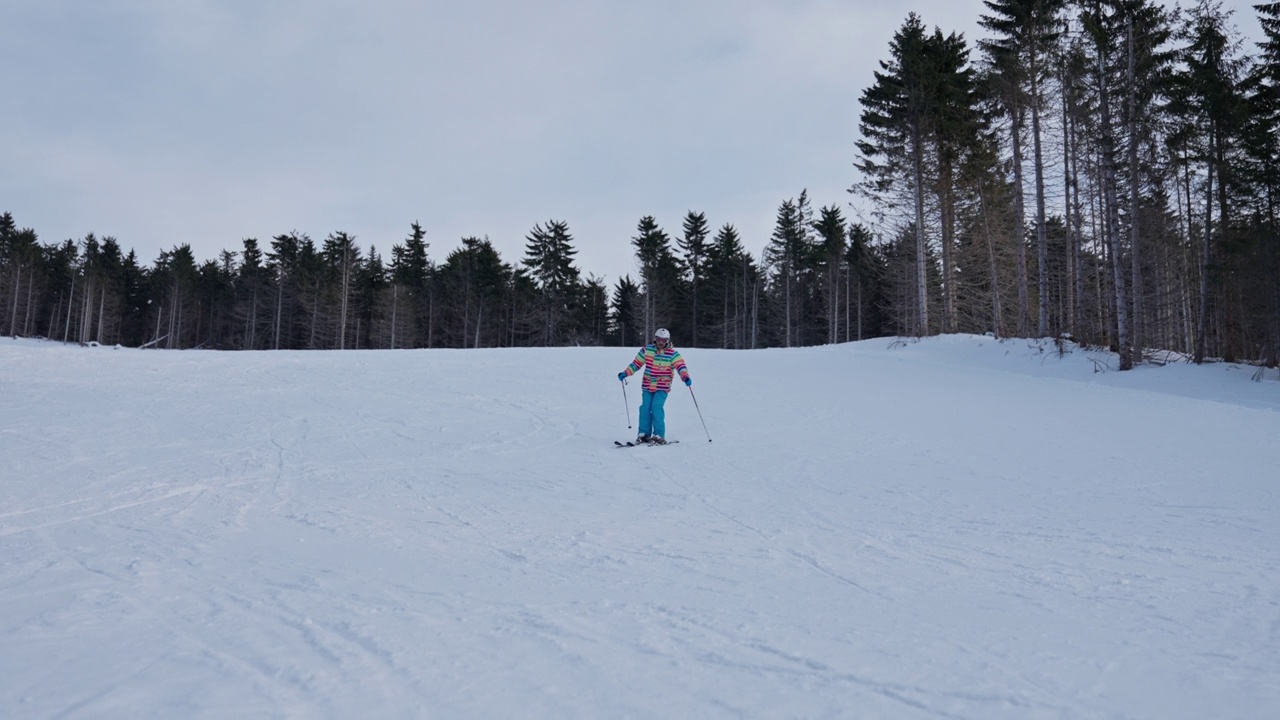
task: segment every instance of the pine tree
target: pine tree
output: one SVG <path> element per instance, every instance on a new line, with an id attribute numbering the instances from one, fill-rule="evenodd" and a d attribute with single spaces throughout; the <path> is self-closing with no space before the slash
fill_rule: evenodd
<path id="1" fill-rule="evenodd" d="M 936 31 L 926 46 L 929 50 L 930 72 L 933 77 L 935 105 L 931 142 L 936 163 L 933 186 L 937 199 L 942 270 L 941 294 L 942 302 L 942 330 L 949 332 L 956 331 L 958 277 L 954 258 L 960 198 L 965 189 L 959 186 L 967 158 L 978 150 L 984 128 L 973 68 L 969 64 L 967 46 L 962 37 L 953 33 L 944 37 L 940 31 Z"/>
<path id="2" fill-rule="evenodd" d="M 267 253 L 268 267 L 273 276 L 276 293 L 271 344 L 274 349 L 315 348 L 316 313 L 319 299 L 318 291 L 321 265 L 314 243 L 307 234 L 294 231 L 274 237 L 271 244 L 272 249 Z M 309 331 L 304 342 L 299 324 L 309 321 Z"/>
<path id="3" fill-rule="evenodd" d="M 576 301 L 572 305 L 572 324 L 577 330 L 578 334 L 574 341 L 581 345 L 601 346 L 607 344 L 609 332 L 609 315 L 610 309 L 608 291 L 602 278 L 589 274 L 578 289 Z"/>
<path id="4" fill-rule="evenodd" d="M 336 332 L 335 345 L 337 349 L 346 349 L 349 343 L 349 331 L 354 323 L 348 322 L 354 318 L 355 310 L 352 306 L 355 268 L 362 262 L 361 252 L 355 243 L 355 237 L 344 232 L 335 232 L 326 237 L 322 250 L 326 268 L 325 285 L 329 290 L 326 304 L 333 303 L 332 313 L 337 316 L 333 322 Z"/>
<path id="5" fill-rule="evenodd" d="M 393 284 L 392 315 L 392 336 L 390 341 L 393 347 L 402 346 L 414 347 L 421 346 L 432 347 L 434 343 L 434 296 L 431 282 L 433 269 L 427 251 L 429 244 L 425 242 L 425 231 L 416 220 L 411 226 L 411 232 L 403 244 L 392 245 L 391 280 Z M 401 331 L 403 325 L 407 332 Z"/>
<path id="6" fill-rule="evenodd" d="M 508 299 L 513 269 L 504 263 L 488 238 L 467 237 L 462 240 L 461 246 L 450 253 L 439 268 L 439 276 L 442 289 L 442 324 L 445 344 L 452 347 L 476 348 L 488 346 L 494 347 L 506 344 L 508 319 L 504 310 L 504 300 Z"/>
<path id="7" fill-rule="evenodd" d="M 548 346 L 558 344 L 565 339 L 576 336 L 578 327 L 562 327 L 562 322 L 571 315 L 570 308 L 580 289 L 580 273 L 573 262 L 576 251 L 572 246 L 572 239 L 565 221 L 548 221 L 546 228 L 537 224 L 527 237 L 526 256 L 523 262 L 541 293 L 544 322 L 542 344 Z"/>
<path id="8" fill-rule="evenodd" d="M 717 231 L 710 248 L 707 281 L 708 297 L 719 297 L 720 307 L 717 315 L 712 322 L 712 327 L 719 326 L 721 333 L 721 348 L 739 348 L 748 347 L 748 331 L 751 326 L 751 300 L 753 296 L 756 272 L 751 256 L 745 252 L 738 232 L 732 224 L 726 224 Z"/>
<path id="9" fill-rule="evenodd" d="M 1135 360 L 1129 322 L 1128 293 L 1123 272 L 1119 209 L 1118 143 L 1113 111 L 1117 99 L 1113 72 L 1123 30 L 1122 20 L 1115 2 L 1094 0 L 1081 17 L 1092 42 L 1093 87 L 1098 103 L 1098 145 L 1102 215 L 1101 229 L 1112 286 L 1109 301 L 1113 309 L 1116 344 L 1121 371 L 1131 369 Z"/>
<path id="10" fill-rule="evenodd" d="M 857 143 L 860 159 L 855 163 L 865 179 L 854 189 L 891 211 L 904 205 L 904 198 L 909 198 L 911 214 L 906 226 L 912 228 L 915 244 L 915 270 L 916 312 L 911 332 L 921 335 L 929 333 L 925 199 L 927 143 L 934 128 L 931 114 L 938 106 L 932 94 L 933 84 L 928 65 L 927 35 L 920 17 L 912 12 L 890 42 L 890 60 L 880 62 L 881 71 L 874 72 L 875 83 L 863 92 L 859 131 L 862 137 Z"/>
<path id="11" fill-rule="evenodd" d="M 1280 2 L 1269 2 L 1254 6 L 1263 35 L 1256 64 L 1248 80 L 1250 119 L 1248 141 L 1252 185 L 1261 196 L 1256 199 L 1258 231 L 1254 233 L 1254 243 L 1260 260 L 1262 304 L 1266 307 L 1265 335 L 1269 337 L 1264 353 L 1268 364 L 1274 366 L 1280 363 L 1280 215 L 1280 81 Z"/>
<path id="12" fill-rule="evenodd" d="M 193 252 L 189 244 L 183 244 L 161 253 L 152 272 L 153 279 L 162 293 L 162 300 L 156 308 L 155 331 L 152 343 L 171 349 L 189 348 L 195 336 L 195 323 L 199 320 L 198 301 L 195 290 L 199 273 Z M 86 246 L 95 248 L 86 252 L 85 265 L 91 265 L 96 254 L 96 243 L 89 242 L 91 236 L 86 241 Z M 91 300 L 92 283 L 86 280 L 87 291 L 82 287 L 82 310 Z"/>
<path id="13" fill-rule="evenodd" d="M 620 279 L 614 288 L 610 309 L 610 334 L 618 346 L 628 346 L 644 338 L 642 313 L 638 307 L 641 303 L 641 294 L 639 286 L 627 275 Z"/>
<path id="14" fill-rule="evenodd" d="M 783 346 L 788 347 L 799 343 L 799 329 L 800 287 L 799 276 L 806 263 L 810 249 L 806 243 L 807 233 L 799 202 L 788 198 L 779 206 L 771 239 L 765 250 L 765 260 L 772 271 L 770 281 L 783 313 L 782 323 L 779 329 Z"/>
<path id="15" fill-rule="evenodd" d="M 365 262 L 357 266 L 355 273 L 355 286 L 354 293 L 358 310 L 356 330 L 354 340 L 354 347 L 380 348 L 384 346 L 384 334 L 387 329 L 383 309 L 382 299 L 389 280 L 387 269 L 375 246 L 371 246 L 365 258 Z M 360 340 L 365 337 L 363 345 Z"/>
<path id="16" fill-rule="evenodd" d="M 672 251 L 670 238 L 652 216 L 644 216 L 637 224 L 637 236 L 632 238 L 640 273 L 644 303 L 643 308 L 643 332 L 647 338 L 659 325 L 667 325 L 676 315 L 676 301 L 680 293 L 678 264 Z"/>
<path id="17" fill-rule="evenodd" d="M 0 217 L 0 294 L 0 309 L 8 305 L 8 313 L 0 314 L 0 318 L 8 318 L 8 334 L 13 337 L 28 335 L 32 317 L 34 289 L 37 282 L 41 256 L 37 234 L 31 229 L 18 229 L 11 213 L 5 212 Z M 10 281 L 9 287 L 5 288 L 3 281 Z"/>
<path id="18" fill-rule="evenodd" d="M 845 221 L 842 213 L 836 205 L 821 208 L 819 219 L 813 224 L 820 246 L 820 250 L 817 257 L 822 281 L 822 293 L 825 305 L 824 311 L 827 327 L 827 344 L 839 343 L 839 316 L 842 284 L 841 280 L 844 258 L 847 250 Z"/>
<path id="19" fill-rule="evenodd" d="M 994 39 L 983 41 L 982 46 L 1008 83 L 1007 104 L 1012 123 L 1011 131 L 1015 150 L 1015 173 L 1019 174 L 1018 191 L 1022 191 L 1020 145 L 1021 123 L 1025 113 L 1030 111 L 1035 181 L 1037 256 L 1038 271 L 1039 309 L 1038 336 L 1045 336 L 1048 331 L 1048 295 L 1046 219 L 1046 195 L 1041 121 L 1043 102 L 1043 87 L 1050 69 L 1047 62 L 1058 37 L 1059 17 L 1066 0 L 984 0 L 984 4 L 993 13 L 981 17 L 980 24 L 998 35 Z M 1026 307 L 1020 307 L 1019 332 L 1025 331 L 1022 323 Z M 1025 273 L 1021 274 L 1020 283 L 1025 282 Z M 1027 293 L 1020 291 L 1020 298 Z"/>
<path id="20" fill-rule="evenodd" d="M 976 83 L 964 39 L 955 33 L 945 36 L 939 28 L 927 35 L 918 16 L 912 13 L 890 43 L 891 61 L 880 63 L 884 72 L 875 74 L 876 84 L 863 92 L 858 165 L 865 178 L 854 190 L 877 202 L 876 219 L 892 219 L 898 228 L 911 228 L 915 243 L 913 266 L 914 287 L 912 323 L 903 331 L 919 334 L 954 328 L 956 279 L 953 256 L 960 192 L 959 169 L 980 138 L 981 124 Z M 941 274 L 929 264 L 936 261 L 930 238 L 937 238 L 943 266 Z M 931 313 L 933 294 L 941 295 L 941 313 Z M 895 259 L 907 259 L 895 252 Z"/>
<path id="21" fill-rule="evenodd" d="M 845 259 L 848 277 L 845 297 L 846 339 L 859 340 L 880 334 L 882 324 L 879 318 L 879 306 L 889 304 L 883 300 L 880 290 L 880 281 L 885 273 L 883 262 L 872 249 L 872 237 L 870 231 L 862 224 L 850 223 L 848 227 L 848 241 Z"/>
<path id="22" fill-rule="evenodd" d="M 237 318 L 242 323 L 239 339 L 233 346 L 245 349 L 258 349 L 260 325 L 262 318 L 260 312 L 261 304 L 265 299 L 266 269 L 263 265 L 263 255 L 256 238 L 246 238 L 242 240 L 241 262 L 238 270 L 236 283 L 237 297 Z"/>
<path id="23" fill-rule="evenodd" d="M 1205 205 L 1202 248 L 1200 301 L 1194 357 L 1197 362 L 1203 362 L 1209 350 L 1210 277 L 1215 259 L 1215 229 L 1221 237 L 1231 226 L 1230 188 L 1237 180 L 1233 164 L 1244 122 L 1246 108 L 1239 87 L 1244 64 L 1237 58 L 1228 28 L 1228 16 L 1219 3 L 1202 0 L 1188 14 L 1183 33 L 1187 44 L 1181 53 L 1186 70 L 1176 104 L 1199 129 L 1198 153 L 1205 164 Z M 1223 347 L 1223 355 L 1233 355 L 1229 347 Z"/>
<path id="24" fill-rule="evenodd" d="M 689 211 L 684 219 L 683 226 L 684 235 L 678 243 L 684 255 L 683 260 L 687 283 L 690 289 L 689 295 L 690 303 L 689 311 L 690 323 L 689 346 L 699 346 L 700 307 L 699 302 L 704 276 L 706 272 L 706 243 L 709 233 L 708 224 L 705 214 Z"/>

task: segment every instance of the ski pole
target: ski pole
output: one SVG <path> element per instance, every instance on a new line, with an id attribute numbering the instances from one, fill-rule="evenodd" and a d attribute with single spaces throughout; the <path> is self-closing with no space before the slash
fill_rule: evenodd
<path id="1" fill-rule="evenodd" d="M 629 403 L 626 392 L 626 384 L 625 380 L 620 381 L 622 391 L 624 398 L 624 404 L 628 425 L 627 424 L 628 430 L 632 428 L 630 421 Z"/>
<path id="2" fill-rule="evenodd" d="M 711 438 L 704 419 L 703 418 L 694 393 L 691 386 L 687 386 L 691 394 L 701 422 L 703 423 L 704 431 L 707 434 L 708 442 L 712 442 Z"/>

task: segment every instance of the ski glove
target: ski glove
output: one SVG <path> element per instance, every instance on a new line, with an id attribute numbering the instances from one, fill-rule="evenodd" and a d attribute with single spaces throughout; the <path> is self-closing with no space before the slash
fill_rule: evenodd
<path id="1" fill-rule="evenodd" d="M 684 384 L 691 387 L 692 382 L 691 378 L 688 378 L 684 379 Z"/>
<path id="2" fill-rule="evenodd" d="M 626 375 L 625 371 L 618 373 L 618 377 L 619 381 L 621 381 L 625 382 Z"/>

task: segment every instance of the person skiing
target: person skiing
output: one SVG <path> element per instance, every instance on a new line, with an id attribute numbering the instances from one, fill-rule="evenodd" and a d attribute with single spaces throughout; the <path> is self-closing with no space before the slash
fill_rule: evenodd
<path id="1" fill-rule="evenodd" d="M 640 350 L 632 361 L 618 376 L 619 381 L 625 382 L 626 378 L 643 369 L 642 400 L 639 411 L 639 422 L 637 443 L 665 444 L 665 416 L 664 405 L 671 387 L 674 373 L 678 372 L 685 385 L 691 387 L 692 381 L 686 365 L 681 355 L 671 344 L 670 332 L 665 328 L 659 328 L 654 333 L 653 342 Z"/>

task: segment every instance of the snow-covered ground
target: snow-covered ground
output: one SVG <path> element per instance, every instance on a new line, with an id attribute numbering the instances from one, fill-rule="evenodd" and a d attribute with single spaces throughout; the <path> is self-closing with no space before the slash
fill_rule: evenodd
<path id="1" fill-rule="evenodd" d="M 660 718 L 809 717 L 924 718 L 1265 718 L 1280 710 L 1280 384 L 1275 371 L 1252 383 L 1253 367 L 1175 365 L 1096 373 L 1113 359 L 1077 350 L 1061 357 L 1030 342 L 959 336 L 903 343 L 880 340 L 835 347 L 744 352 L 685 350 L 711 443 L 688 390 L 678 386 L 667 405 L 671 447 L 615 449 L 612 441 L 634 436 L 616 377 L 635 349 L 219 353 L 92 348 L 0 339 L 0 717 Z"/>

